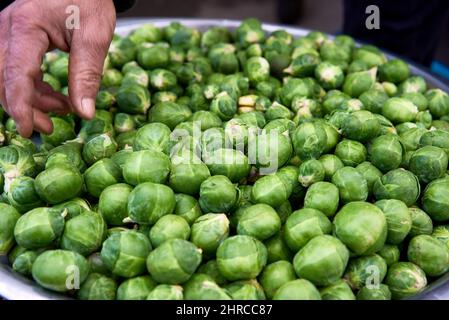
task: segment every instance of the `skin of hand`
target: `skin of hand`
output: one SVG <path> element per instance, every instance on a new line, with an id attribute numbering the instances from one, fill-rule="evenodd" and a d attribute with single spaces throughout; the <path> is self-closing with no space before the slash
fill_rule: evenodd
<path id="1" fill-rule="evenodd" d="M 0 13 L 0 103 L 15 121 L 20 134 L 25 137 L 31 136 L 33 130 L 43 133 L 52 133 L 53 127 L 47 112 L 62 114 L 74 112 L 84 119 L 92 119 L 95 114 L 95 99 L 100 83 L 105 58 L 115 29 L 116 15 L 113 0 L 17 0 Z M 55 91 L 47 84 L 42 81 L 41 63 L 46 52 L 56 48 L 69 53 L 69 98 Z M 73 24 L 66 23 L 69 16 L 66 9 L 70 6 L 76 6 L 79 10 L 79 24 L 74 29 Z"/>

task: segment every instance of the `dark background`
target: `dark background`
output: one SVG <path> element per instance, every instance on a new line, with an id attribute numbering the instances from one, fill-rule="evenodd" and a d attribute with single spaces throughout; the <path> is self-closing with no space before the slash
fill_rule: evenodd
<path id="1" fill-rule="evenodd" d="M 182 17 L 205 18 L 236 19 L 243 19 L 249 17 L 256 17 L 264 22 L 275 23 L 279 23 L 278 10 L 278 0 L 138 0 L 137 4 L 129 11 L 119 16 L 122 17 Z M 298 13 L 299 19 L 292 24 L 298 26 L 305 28 L 319 30 L 330 33 L 338 33 L 342 31 L 343 17 L 343 0 L 302 0 Z M 435 59 L 449 66 L 449 20 L 448 18 L 443 29 L 433 31 L 441 34 L 441 42 L 436 53 Z M 382 29 L 382 12 L 380 12 L 380 23 Z"/>

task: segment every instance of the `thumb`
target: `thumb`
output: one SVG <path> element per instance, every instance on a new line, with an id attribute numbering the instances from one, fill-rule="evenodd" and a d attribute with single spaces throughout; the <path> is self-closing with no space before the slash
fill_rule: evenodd
<path id="1" fill-rule="evenodd" d="M 71 44 L 69 68 L 69 94 L 71 102 L 75 112 L 81 117 L 87 119 L 92 119 L 95 114 L 95 100 L 100 84 L 104 62 L 113 34 L 113 28 L 108 28 L 99 31 L 98 26 L 90 28 L 86 25 L 83 30 L 76 30 L 73 34 Z"/>

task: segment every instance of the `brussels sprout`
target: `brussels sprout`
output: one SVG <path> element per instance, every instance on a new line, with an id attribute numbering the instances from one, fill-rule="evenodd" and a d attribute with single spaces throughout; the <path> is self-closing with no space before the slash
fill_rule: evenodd
<path id="1" fill-rule="evenodd" d="M 24 252 L 17 255 L 12 263 L 12 268 L 14 271 L 26 276 L 30 276 L 32 272 L 32 266 L 34 262 L 39 255 L 43 250 L 41 249 L 39 250 L 28 250 Z"/>
<path id="2" fill-rule="evenodd" d="M 194 274 L 184 285 L 184 299 L 189 300 L 231 300 L 231 298 L 226 290 L 222 289 L 215 283 L 211 277 L 205 274 Z"/>
<path id="3" fill-rule="evenodd" d="M 86 211 L 69 220 L 65 223 L 64 230 L 61 237 L 60 244 L 61 248 L 72 251 L 77 252 L 85 257 L 99 249 L 106 236 L 107 226 L 101 215 L 95 212 Z"/>
<path id="4" fill-rule="evenodd" d="M 344 167 L 337 170 L 332 177 L 332 183 L 338 187 L 339 191 L 340 199 L 343 204 L 354 201 L 365 201 L 368 196 L 368 186 L 367 181 L 364 177 L 357 169 L 350 167 Z"/>
<path id="5" fill-rule="evenodd" d="M 311 97 L 312 91 L 305 79 L 291 78 L 280 90 L 280 99 L 282 104 L 286 106 L 291 106 L 294 97 L 297 96 Z"/>
<path id="6" fill-rule="evenodd" d="M 335 155 L 331 154 L 327 154 L 320 157 L 319 160 L 323 166 L 323 167 L 325 171 L 325 179 L 326 181 L 330 181 L 335 172 L 340 169 L 344 167 L 344 165 L 342 161 Z"/>
<path id="7" fill-rule="evenodd" d="M 417 177 L 411 172 L 401 168 L 399 168 L 388 172 L 375 182 L 373 188 L 373 192 L 377 200 L 386 199 L 395 199 L 403 201 L 408 206 L 413 205 L 417 200 L 420 194 L 420 185 Z"/>
<path id="8" fill-rule="evenodd" d="M 34 179 L 29 177 L 23 176 L 13 179 L 9 186 L 9 190 L 5 190 L 8 200 L 9 204 L 11 205 L 19 211 L 19 213 L 24 213 L 30 210 L 38 207 L 43 206 L 43 202 L 39 197 L 35 190 L 35 184 Z"/>
<path id="9" fill-rule="evenodd" d="M 192 243 L 199 247 L 206 256 L 213 256 L 213 255 L 220 244 L 228 237 L 229 233 L 229 221 L 225 214 L 214 214 L 210 213 L 200 217 L 194 222 L 192 226 L 191 239 Z"/>
<path id="10" fill-rule="evenodd" d="M 291 261 L 293 256 L 293 255 L 286 243 L 285 244 L 283 233 L 281 232 L 276 235 L 266 240 L 265 240 L 264 244 L 267 250 L 267 263 L 271 263 L 282 260 Z"/>
<path id="11" fill-rule="evenodd" d="M 345 139 L 338 143 L 335 150 L 335 154 L 346 166 L 350 166 L 354 167 L 366 160 L 367 151 L 364 145 L 357 141 Z"/>
<path id="12" fill-rule="evenodd" d="M 368 90 L 370 90 L 373 86 L 375 81 L 377 70 L 378 69 L 374 68 L 369 70 L 356 72 L 349 74 L 346 77 L 343 86 L 343 92 L 353 97 L 359 97 L 363 93 Z"/>
<path id="13" fill-rule="evenodd" d="M 68 140 L 75 139 L 75 134 L 74 129 L 72 125 L 64 119 L 56 117 L 50 117 L 53 125 L 53 133 L 49 134 L 50 135 L 41 134 L 41 138 L 44 143 L 48 143 L 54 146 L 57 146 Z"/>
<path id="14" fill-rule="evenodd" d="M 341 278 L 346 267 L 349 257 L 349 252 L 343 243 L 338 240 L 338 239 L 328 235 L 321 235 L 313 238 L 295 255 L 293 263 L 296 274 L 301 278 L 306 279 L 317 285 L 329 285 Z"/>
<path id="15" fill-rule="evenodd" d="M 174 191 L 191 195 L 197 195 L 200 189 L 201 183 L 211 176 L 208 167 L 198 158 L 192 155 L 192 159 L 183 158 L 179 157 L 177 158 L 173 158 L 172 161 L 169 179 L 169 185 Z"/>
<path id="16" fill-rule="evenodd" d="M 90 273 L 85 280 L 77 293 L 77 298 L 81 300 L 115 300 L 117 288 L 117 284 L 115 280 L 104 275 L 96 273 Z"/>
<path id="17" fill-rule="evenodd" d="M 133 153 L 127 158 L 123 166 L 123 176 L 126 182 L 132 185 L 136 185 L 143 182 L 163 183 L 167 180 L 170 170 L 170 161 L 167 155 L 161 152 L 153 150 L 141 150 Z"/>
<path id="18" fill-rule="evenodd" d="M 400 135 L 400 139 L 406 151 L 414 151 L 418 149 L 420 140 L 421 138 L 427 131 L 426 129 L 417 127 L 412 127 L 405 131 L 399 133 Z M 399 125 L 397 128 L 399 129 Z"/>
<path id="19" fill-rule="evenodd" d="M 366 141 L 378 135 L 380 131 L 380 125 L 379 121 L 371 112 L 364 110 L 360 110 L 352 113 L 348 116 L 342 126 L 342 133 L 348 138 L 353 140 L 362 141 Z"/>
<path id="20" fill-rule="evenodd" d="M 145 300 L 150 293 L 157 285 L 155 281 L 149 276 L 140 276 L 132 278 L 126 280 L 121 283 L 117 290 L 117 300 Z"/>
<path id="21" fill-rule="evenodd" d="M 87 257 L 90 268 L 90 273 L 96 273 L 107 276 L 108 277 L 115 278 L 115 276 L 110 271 L 102 260 L 100 252 L 98 252 L 91 254 L 88 258 Z"/>
<path id="22" fill-rule="evenodd" d="M 61 84 L 57 78 L 48 73 L 44 73 L 42 79 L 42 81 L 50 85 L 53 90 L 57 92 L 61 90 Z"/>
<path id="23" fill-rule="evenodd" d="M 49 73 L 53 76 L 63 85 L 67 85 L 68 81 L 68 76 L 69 62 L 68 55 L 59 54 L 49 65 Z"/>
<path id="24" fill-rule="evenodd" d="M 67 214 L 65 219 L 70 219 L 76 216 L 85 211 L 90 211 L 91 209 L 89 204 L 86 200 L 79 198 L 74 198 L 66 202 L 61 203 L 57 205 L 53 206 L 53 208 L 62 212 L 62 211 L 66 210 Z"/>
<path id="25" fill-rule="evenodd" d="M 279 232 L 281 225 L 281 221 L 279 216 L 273 208 L 268 205 L 264 204 L 258 204 L 250 206 L 243 209 L 243 213 L 238 222 L 237 229 L 237 233 L 241 235 L 246 235 L 251 236 L 260 240 L 264 240 L 270 237 Z"/>
<path id="26" fill-rule="evenodd" d="M 149 235 L 151 242 L 154 247 L 158 247 L 159 246 L 166 241 L 177 238 L 179 239 L 188 240 L 190 235 L 190 227 L 186 220 L 182 217 L 175 215 L 169 214 L 162 217 L 158 220 L 150 230 Z"/>
<path id="27" fill-rule="evenodd" d="M 370 144 L 368 149 L 370 161 L 375 166 L 383 172 L 387 172 L 398 168 L 402 162 L 404 153 L 403 147 L 400 141 L 396 135 L 390 134 L 385 134 L 387 135 L 382 135 L 374 139 Z"/>
<path id="28" fill-rule="evenodd" d="M 131 193 L 132 187 L 128 185 L 123 183 L 107 186 L 100 194 L 98 207 L 99 211 L 108 225 L 116 225 L 118 226 L 123 224 L 123 220 L 128 216 L 127 206 L 129 194 Z"/>
<path id="29" fill-rule="evenodd" d="M 122 180 L 122 175 L 121 168 L 110 159 L 106 158 L 95 163 L 89 168 L 88 168 L 84 174 L 84 179 L 88 193 L 93 196 L 98 198 L 101 194 L 104 189 L 111 185 L 118 183 Z"/>
<path id="30" fill-rule="evenodd" d="M 288 186 L 289 182 L 284 179 L 279 173 L 265 176 L 257 180 L 252 189 L 251 195 L 253 203 L 263 203 L 271 206 L 272 207 L 278 207 L 288 199 L 292 192 L 292 188 Z M 273 192 L 274 189 L 277 192 Z"/>
<path id="31" fill-rule="evenodd" d="M 389 269 L 386 277 L 385 284 L 388 285 L 394 299 L 398 299 L 405 298 L 415 295 L 422 291 L 427 285 L 427 280 L 424 272 L 421 268 L 414 264 L 410 262 L 399 262 L 392 265 Z"/>
<path id="32" fill-rule="evenodd" d="M 374 287 L 364 287 L 359 290 L 357 294 L 357 300 L 391 300 L 392 295 L 390 290 L 388 286 L 384 284 L 380 284 L 378 288 Z"/>
<path id="33" fill-rule="evenodd" d="M 431 146 L 426 146 L 419 149 L 415 152 L 412 155 L 409 162 L 409 167 L 410 171 L 414 173 L 422 183 L 428 183 L 434 180 L 442 177 L 446 173 L 448 166 L 448 157 L 446 152 L 442 149 L 437 147 Z"/>
<path id="34" fill-rule="evenodd" d="M 133 147 L 135 151 L 144 150 L 152 150 L 162 152 L 168 155 L 169 151 L 170 136 L 171 132 L 169 127 L 162 123 L 151 123 L 145 125 L 138 130 L 135 137 Z"/>
<path id="35" fill-rule="evenodd" d="M 382 177 L 382 172 L 371 163 L 366 161 L 361 163 L 356 167 L 356 169 L 365 179 L 367 183 L 369 194 L 372 194 L 373 186 L 376 181 L 381 177 Z"/>
<path id="36" fill-rule="evenodd" d="M 433 146 L 438 147 L 442 149 L 447 153 L 449 153 L 449 133 L 445 131 L 441 130 L 429 130 L 431 131 L 427 131 L 422 134 L 419 140 L 419 145 L 420 147 L 429 146 Z"/>
<path id="37" fill-rule="evenodd" d="M 117 113 L 114 117 L 114 128 L 116 132 L 120 133 L 132 131 L 135 129 L 135 124 L 133 116 L 125 113 Z"/>
<path id="38" fill-rule="evenodd" d="M 14 237 L 18 244 L 23 247 L 29 249 L 37 249 L 46 247 L 54 243 L 62 233 L 64 228 L 64 218 L 66 213 L 50 208 L 36 208 L 21 216 L 17 221 L 14 228 Z"/>
<path id="39" fill-rule="evenodd" d="M 152 248 L 149 239 L 141 233 L 129 230 L 115 233 L 109 236 L 103 244 L 101 251 L 101 259 L 109 270 L 115 275 L 127 278 L 131 278 L 143 274 L 146 270 L 145 266 L 146 260 Z"/>
<path id="40" fill-rule="evenodd" d="M 385 244 L 382 249 L 381 249 L 376 253 L 384 259 L 388 267 L 399 261 L 400 255 L 400 251 L 398 247 L 398 246 L 393 245 Z"/>
<path id="41" fill-rule="evenodd" d="M 343 84 L 344 80 L 344 75 L 343 71 L 340 67 L 333 64 L 329 62 L 324 61 L 317 65 L 315 71 L 315 76 L 322 87 L 327 90 L 340 88 Z"/>
<path id="42" fill-rule="evenodd" d="M 231 281 L 238 280 L 245 280 L 254 278 L 261 272 L 267 261 L 267 251 L 264 245 L 258 240 L 252 237 L 244 235 L 238 235 L 236 236 L 230 237 L 223 241 L 218 248 L 216 253 L 218 266 L 221 274 L 227 279 Z"/>
<path id="43" fill-rule="evenodd" d="M 308 188 L 305 196 L 304 203 L 304 207 L 307 208 L 317 209 L 323 213 L 328 217 L 332 217 L 338 209 L 339 203 L 339 191 L 337 187 L 333 184 L 328 182 L 317 182 Z"/>
<path id="44" fill-rule="evenodd" d="M 169 62 L 169 52 L 168 48 L 162 45 L 158 44 L 147 43 L 143 43 L 138 47 L 137 54 L 137 62 L 144 68 L 148 70 L 153 69 L 159 68 L 163 68 L 167 66 Z"/>
<path id="45" fill-rule="evenodd" d="M 412 219 L 409 211 L 406 205 L 402 201 L 394 199 L 385 199 L 376 202 L 375 205 L 381 209 L 385 215 L 387 222 L 388 235 L 387 236 L 387 242 L 391 244 L 398 244 L 402 242 L 409 233 L 411 229 L 412 225 Z"/>
<path id="46" fill-rule="evenodd" d="M 147 297 L 147 300 L 183 300 L 183 288 L 180 286 L 174 285 L 170 285 L 160 284 L 162 285 L 157 285 L 150 293 Z"/>
<path id="47" fill-rule="evenodd" d="M 296 275 L 293 266 L 290 262 L 286 261 L 278 261 L 273 263 L 266 266 L 263 270 L 259 278 L 261 284 L 265 292 L 268 299 L 272 299 L 274 296 L 277 290 L 285 284 L 296 279 Z"/>
<path id="48" fill-rule="evenodd" d="M 449 229 L 448 225 L 439 225 L 441 226 L 436 226 L 433 230 L 431 236 L 439 240 L 443 243 L 449 248 L 448 244 L 449 240 Z"/>
<path id="49" fill-rule="evenodd" d="M 227 281 L 220 272 L 218 268 L 218 264 L 217 264 L 216 260 L 209 260 L 209 261 L 203 264 L 198 268 L 197 273 L 205 274 L 211 277 L 218 285 L 222 285 L 227 283 Z"/>
<path id="50" fill-rule="evenodd" d="M 191 196 L 183 194 L 176 194 L 175 197 L 176 203 L 174 211 L 174 214 L 178 215 L 182 217 L 187 221 L 189 225 L 192 225 L 196 219 L 202 215 L 200 207 L 197 200 Z"/>
<path id="51" fill-rule="evenodd" d="M 212 46 L 217 43 L 226 43 L 230 42 L 231 36 L 231 35 L 228 29 L 224 28 L 225 27 L 214 26 L 205 31 L 202 35 L 201 40 L 201 46 L 206 48 L 210 48 Z"/>
<path id="52" fill-rule="evenodd" d="M 303 208 L 305 209 L 298 210 L 292 213 L 288 218 L 285 224 L 284 231 L 284 239 L 288 246 L 293 252 L 297 252 L 307 244 L 313 237 L 331 233 L 332 229 L 332 224 L 324 214 L 316 209 L 308 208 Z"/>
<path id="53" fill-rule="evenodd" d="M 449 249 L 440 241 L 428 235 L 417 235 L 410 241 L 407 252 L 407 258 L 418 266 L 429 276 L 439 276 L 446 272 L 449 268 Z"/>
<path id="54" fill-rule="evenodd" d="M 299 173 L 298 180 L 302 186 L 307 187 L 317 182 L 324 180 L 325 175 L 325 171 L 323 166 L 320 161 L 313 159 L 303 162 L 299 167 Z"/>
<path id="55" fill-rule="evenodd" d="M 372 204 L 360 201 L 356 201 L 347 204 L 336 214 L 334 221 L 334 230 L 337 237 L 356 255 L 367 255 L 376 252 L 382 248 L 387 237 L 387 221 L 384 214 L 379 208 Z"/>
<path id="56" fill-rule="evenodd" d="M 201 184 L 200 191 L 199 204 L 203 212 L 220 213 L 224 213 L 229 212 L 236 202 L 237 200 L 237 189 L 227 177 L 222 175 L 216 175 L 207 179 Z"/>
<path id="57" fill-rule="evenodd" d="M 345 278 L 349 285 L 354 289 L 360 289 L 365 286 L 374 286 L 380 284 L 383 280 L 386 275 L 387 271 L 387 265 L 385 261 L 381 256 L 375 254 L 352 259 L 349 263 L 345 274 Z"/>
<path id="58" fill-rule="evenodd" d="M 168 126 L 172 130 L 180 123 L 185 121 L 190 118 L 192 114 L 189 108 L 184 105 L 181 105 L 174 102 L 161 102 L 154 105 L 150 110 L 148 114 L 148 122 L 159 122 L 164 124 Z"/>
<path id="59" fill-rule="evenodd" d="M 417 207 L 412 207 L 408 208 L 412 221 L 412 225 L 411 229 L 409 233 L 409 236 L 413 237 L 418 235 L 425 234 L 429 235 L 432 234 L 433 228 L 433 224 L 432 219 L 428 216 L 426 212 Z"/>
<path id="60" fill-rule="evenodd" d="M 429 109 L 432 115 L 433 116 L 437 118 L 442 117 L 449 114 L 449 95 L 445 92 L 440 89 L 432 89 L 428 91 L 427 91 L 425 95 L 429 102 Z"/>
<path id="61" fill-rule="evenodd" d="M 191 116 L 190 121 L 197 122 L 199 123 L 202 131 L 204 131 L 211 128 L 217 127 L 221 127 L 222 125 L 222 121 L 216 114 L 209 111 L 199 110 L 201 111 L 197 111 Z"/>
<path id="62" fill-rule="evenodd" d="M 410 101 L 406 99 L 402 98 L 394 97 L 386 101 L 382 109 L 382 114 L 394 123 L 402 123 L 410 121 L 410 122 L 414 121 L 418 113 L 418 108 Z"/>
<path id="63" fill-rule="evenodd" d="M 15 234 L 15 226 L 17 222 L 21 217 L 18 211 L 13 207 L 4 203 L 0 203 L 0 222 L 1 220 L 0 227 L 0 255 L 6 255 L 13 246 L 15 242 L 14 238 Z"/>
<path id="64" fill-rule="evenodd" d="M 431 218 L 436 221 L 445 221 L 449 219 L 449 201 L 447 197 L 449 190 L 449 178 L 441 178 L 431 182 L 424 191 L 422 198 L 422 206 L 426 213 L 428 213 Z"/>
<path id="65" fill-rule="evenodd" d="M 299 279 L 293 280 L 288 282 L 284 284 L 278 289 L 276 291 L 273 297 L 273 300 L 321 300 L 321 296 L 319 292 L 315 286 L 309 281 L 305 279 Z"/>
<path id="66" fill-rule="evenodd" d="M 43 287 L 54 291 L 65 292 L 76 288 L 77 283 L 83 283 L 87 277 L 89 272 L 89 265 L 86 259 L 81 255 L 75 252 L 57 249 L 45 251 L 36 258 L 32 268 L 32 276 L 37 283 Z M 75 273 L 78 281 L 74 281 L 75 277 L 74 278 Z"/>
<path id="67" fill-rule="evenodd" d="M 150 182 L 143 182 L 133 189 L 128 198 L 128 208 L 129 218 L 134 222 L 141 224 L 147 224 L 154 225 L 162 216 L 173 213 L 176 201 L 172 189 L 164 185 Z"/>
<path id="68" fill-rule="evenodd" d="M 225 286 L 226 291 L 227 291 L 232 299 L 237 300 L 265 300 L 266 298 L 264 291 L 261 285 L 257 282 L 258 281 L 254 279 L 252 280 L 236 281 Z"/>
<path id="69" fill-rule="evenodd" d="M 230 149 L 219 149 L 214 151 L 206 157 L 205 162 L 207 164 L 212 175 L 224 175 L 228 177 L 232 182 L 237 182 L 245 178 L 249 173 L 250 169 L 250 165 L 248 159 L 241 151 Z"/>
<path id="70" fill-rule="evenodd" d="M 293 133 L 292 140 L 293 145 L 295 152 L 301 159 L 306 160 L 312 158 L 318 158 L 324 151 L 326 147 L 327 143 L 327 135 L 324 126 L 318 122 L 307 122 L 309 123 L 304 123 L 298 126 Z"/>
<path id="71" fill-rule="evenodd" d="M 340 280 L 320 290 L 320 292 L 322 300 L 356 300 L 356 298 L 349 285 L 343 280 Z"/>
<path id="72" fill-rule="evenodd" d="M 133 114 L 145 114 L 149 108 L 151 103 L 151 96 L 148 90 L 144 87 L 132 85 L 126 85 L 120 87 L 116 93 L 116 97 L 118 108 L 123 112 Z"/>
<path id="73" fill-rule="evenodd" d="M 91 165 L 101 159 L 111 157 L 117 150 L 118 144 L 107 134 L 101 134 L 89 139 L 84 146 L 82 155 L 87 164 Z"/>
<path id="74" fill-rule="evenodd" d="M 379 66 L 379 77 L 381 81 L 387 81 L 395 83 L 399 83 L 404 81 L 410 76 L 410 72 L 408 64 L 402 60 L 398 59 L 393 59 Z"/>
<path id="75" fill-rule="evenodd" d="M 315 72 L 316 67 L 320 64 L 320 58 L 316 54 L 310 53 L 303 53 L 293 59 L 291 63 L 287 68 L 283 70 L 285 74 L 286 73 L 296 77 L 304 77 L 313 76 Z"/>
<path id="76" fill-rule="evenodd" d="M 382 113 L 382 108 L 385 103 L 389 98 L 387 94 L 385 92 L 378 90 L 373 90 L 373 89 L 365 92 L 360 95 L 359 98 L 363 105 L 365 109 L 372 112 L 373 113 Z"/>
<path id="77" fill-rule="evenodd" d="M 180 239 L 171 239 L 163 243 L 149 254 L 146 262 L 149 273 L 157 282 L 168 284 L 179 284 L 188 280 L 199 266 L 201 262 L 202 257 L 200 249 L 190 242 Z"/>
<path id="78" fill-rule="evenodd" d="M 101 83 L 102 86 L 107 88 L 110 87 L 118 87 L 122 84 L 123 77 L 122 73 L 118 70 L 114 69 L 108 69 L 103 72 Z"/>

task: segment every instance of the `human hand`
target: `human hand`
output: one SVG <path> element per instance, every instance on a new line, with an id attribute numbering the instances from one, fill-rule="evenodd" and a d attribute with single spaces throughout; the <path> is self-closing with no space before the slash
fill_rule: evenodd
<path id="1" fill-rule="evenodd" d="M 95 99 L 100 83 L 104 62 L 114 31 L 116 18 L 113 0 L 17 0 L 0 13 L 0 103 L 15 121 L 20 134 L 28 138 L 34 130 L 44 133 L 50 133 L 53 129 L 52 123 L 47 113 L 52 112 L 63 114 L 73 111 L 85 119 L 91 119 L 95 113 Z M 41 63 L 46 52 L 56 48 L 69 53 L 69 98 L 55 91 L 47 84 L 42 81 Z M 65 11 L 69 5 L 79 7 L 79 28 L 69 28 L 66 23 L 69 14 Z"/>

